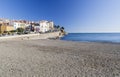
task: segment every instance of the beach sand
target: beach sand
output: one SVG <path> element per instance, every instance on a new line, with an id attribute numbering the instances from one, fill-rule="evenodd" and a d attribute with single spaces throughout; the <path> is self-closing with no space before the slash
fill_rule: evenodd
<path id="1" fill-rule="evenodd" d="M 33 40 L 16 40 L 0 41 L 0 77 L 120 77 L 120 44 L 100 43 L 82 43 L 66 41 L 56 40 L 46 40 L 35 39 Z"/>

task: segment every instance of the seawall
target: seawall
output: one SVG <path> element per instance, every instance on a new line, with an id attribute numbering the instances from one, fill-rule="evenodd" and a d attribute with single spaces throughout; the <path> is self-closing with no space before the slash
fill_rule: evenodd
<path id="1" fill-rule="evenodd" d="M 0 37 L 0 40 L 11 40 L 15 39 L 22 40 L 35 39 L 43 39 L 54 38 L 59 37 L 59 33 L 61 32 L 51 32 L 53 33 L 49 33 L 39 34 L 32 34 L 20 35 L 10 36 Z"/>

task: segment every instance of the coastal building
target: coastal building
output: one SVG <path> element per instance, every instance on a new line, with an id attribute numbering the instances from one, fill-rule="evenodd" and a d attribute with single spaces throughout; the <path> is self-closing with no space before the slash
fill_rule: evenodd
<path id="1" fill-rule="evenodd" d="M 51 21 L 42 20 L 41 22 L 40 20 L 40 32 L 45 32 L 50 31 L 54 29 L 54 23 Z"/>
<path id="2" fill-rule="evenodd" d="M 0 26 L 0 33 L 4 33 L 5 31 L 9 31 L 14 30 L 14 28 L 11 24 L 10 26 L 9 23 L 1 23 Z"/>
<path id="3" fill-rule="evenodd" d="M 3 23 L 4 22 L 1 18 L 0 21 L 0 23 Z"/>
<path id="4" fill-rule="evenodd" d="M 0 24 L 1 28 L 0 26 L 1 29 L 0 30 L 1 32 L 13 30 L 13 27 L 15 31 L 17 28 L 22 28 L 26 30 L 28 30 L 34 32 L 44 32 L 42 33 L 46 32 L 50 31 L 49 32 L 54 30 L 54 22 L 53 21 L 49 21 L 43 20 L 39 22 L 30 21 L 22 20 L 12 20 L 0 18 Z"/>
<path id="5" fill-rule="evenodd" d="M 28 21 L 13 21 L 13 25 L 15 30 L 18 28 L 23 28 L 24 29 L 30 25 L 30 24 L 26 22 Z"/>
<path id="6" fill-rule="evenodd" d="M 10 23 L 10 20 L 9 19 L 1 18 L 0 19 L 0 23 Z"/>

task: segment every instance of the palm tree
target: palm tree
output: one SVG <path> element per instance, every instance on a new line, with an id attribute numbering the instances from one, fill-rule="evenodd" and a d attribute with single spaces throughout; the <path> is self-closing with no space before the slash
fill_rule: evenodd
<path id="1" fill-rule="evenodd" d="M 54 26 L 55 30 L 57 27 L 55 24 Z"/>
<path id="2" fill-rule="evenodd" d="M 60 26 L 58 24 L 57 29 L 60 29 Z"/>
<path id="3" fill-rule="evenodd" d="M 64 30 L 64 27 L 59 28 L 62 30 Z"/>

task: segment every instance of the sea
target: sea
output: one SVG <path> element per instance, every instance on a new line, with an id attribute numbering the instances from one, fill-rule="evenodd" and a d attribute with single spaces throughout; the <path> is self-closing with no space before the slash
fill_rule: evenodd
<path id="1" fill-rule="evenodd" d="M 71 41 L 84 42 L 95 42 L 108 43 L 120 43 L 120 33 L 67 33 L 69 34 L 61 38 L 61 40 Z"/>

